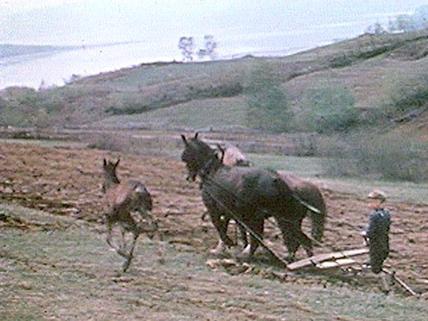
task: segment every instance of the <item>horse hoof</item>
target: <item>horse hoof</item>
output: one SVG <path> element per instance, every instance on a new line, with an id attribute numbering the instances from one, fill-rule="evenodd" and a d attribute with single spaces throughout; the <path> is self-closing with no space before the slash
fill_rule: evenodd
<path id="1" fill-rule="evenodd" d="M 292 256 L 287 256 L 285 259 L 286 262 L 291 263 L 295 261 L 295 256 L 294 255 Z"/>
<path id="2" fill-rule="evenodd" d="M 123 263 L 122 270 L 124 274 L 128 269 L 131 263 L 131 261 L 133 257 L 134 256 L 130 255 L 127 260 Z"/>
<path id="3" fill-rule="evenodd" d="M 219 249 L 219 248 L 216 247 L 216 248 L 210 250 L 209 253 L 216 256 L 224 255 L 226 253 L 226 249 L 224 248 Z"/>
<path id="4" fill-rule="evenodd" d="M 250 260 L 252 256 L 251 253 L 251 249 L 249 244 L 248 246 L 244 248 L 244 250 L 240 252 L 237 256 L 237 258 L 241 260 L 246 261 Z"/>
<path id="5" fill-rule="evenodd" d="M 306 252 L 308 257 L 312 257 L 314 254 L 312 250 L 307 250 Z"/>
<path id="6" fill-rule="evenodd" d="M 225 254 L 226 250 L 226 246 L 224 242 L 221 240 L 220 239 L 217 245 L 214 249 L 210 250 L 210 254 L 216 255 L 216 256 Z"/>

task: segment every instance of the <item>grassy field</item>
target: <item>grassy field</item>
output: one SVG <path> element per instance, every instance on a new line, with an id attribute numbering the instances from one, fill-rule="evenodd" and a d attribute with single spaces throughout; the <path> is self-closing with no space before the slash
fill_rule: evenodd
<path id="1" fill-rule="evenodd" d="M 332 177 L 326 174 L 321 163 L 329 160 L 316 157 L 300 157 L 259 154 L 249 154 L 248 158 L 257 166 L 290 172 L 296 175 L 310 179 L 324 188 L 358 195 L 363 198 L 374 188 L 379 188 L 385 191 L 388 195 L 389 200 L 394 201 L 403 201 L 407 202 L 428 204 L 426 196 L 428 193 L 428 184 L 424 183 L 417 183 L 372 179 L 361 177 Z"/>
<path id="2" fill-rule="evenodd" d="M 245 127 L 246 109 L 246 103 L 244 97 L 238 96 L 236 97 L 199 100 L 195 100 L 170 107 L 159 109 L 136 115 L 125 115 L 109 117 L 99 122 L 92 124 L 96 127 L 109 128 L 142 128 L 163 129 L 167 128 L 172 129 L 176 128 L 181 129 L 186 128 L 205 129 L 214 128 L 223 130 L 227 130 Z"/>
<path id="3" fill-rule="evenodd" d="M 25 223 L 25 229 L 15 228 L 2 229 L 0 236 L 1 247 L 0 264 L 0 318 L 5 321 L 26 320 L 109 320 L 113 319 L 132 320 L 142 318 L 146 320 L 324 320 L 391 320 L 425 320 L 428 312 L 426 302 L 393 295 L 386 296 L 382 294 L 355 290 L 344 285 L 340 286 L 325 285 L 321 286 L 299 285 L 278 280 L 254 273 L 234 275 L 221 268 L 214 272 L 205 264 L 206 256 L 185 245 L 166 242 L 143 240 L 137 246 L 136 257 L 129 273 L 122 275 L 117 272 L 120 260 L 116 254 L 108 250 L 103 238 L 102 227 L 15 206 L 8 206 L 0 204 L 0 212 Z"/>

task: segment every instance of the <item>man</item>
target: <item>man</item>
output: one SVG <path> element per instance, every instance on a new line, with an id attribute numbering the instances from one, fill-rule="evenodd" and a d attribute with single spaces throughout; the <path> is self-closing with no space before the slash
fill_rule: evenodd
<path id="1" fill-rule="evenodd" d="M 386 199 L 386 196 L 384 192 L 379 190 L 374 190 L 368 194 L 369 203 L 368 204 L 369 208 L 373 210 L 370 215 L 368 228 L 362 233 L 369 247 L 370 266 L 373 273 L 377 274 L 381 272 L 382 270 L 384 260 L 389 256 L 389 235 L 391 219 L 389 211 L 383 208 L 383 205 Z"/>

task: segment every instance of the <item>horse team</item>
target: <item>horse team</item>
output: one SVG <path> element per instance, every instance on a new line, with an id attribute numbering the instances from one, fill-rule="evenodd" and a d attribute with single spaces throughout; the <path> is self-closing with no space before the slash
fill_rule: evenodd
<path id="1" fill-rule="evenodd" d="M 237 245 L 228 235 L 229 222 L 233 219 L 238 223 L 243 249 L 237 256 L 248 259 L 254 254 L 263 236 L 265 220 L 272 217 L 277 223 L 288 251 L 288 261 L 293 261 L 300 245 L 304 248 L 308 256 L 312 256 L 312 240 L 302 230 L 302 221 L 308 215 L 312 222 L 312 238 L 318 242 L 322 239 L 326 217 L 326 207 L 321 193 L 317 186 L 291 174 L 253 167 L 238 149 L 224 148 L 219 145 L 215 149 L 199 138 L 197 133 L 191 138 L 181 135 L 184 147 L 181 157 L 187 168 L 187 180 L 194 181 L 199 177 L 203 202 L 219 237 L 218 245 L 211 252 L 219 255 L 229 246 Z M 104 180 L 103 187 L 107 206 L 105 217 L 107 225 L 107 243 L 126 259 L 123 265 L 123 271 L 127 270 L 131 262 L 136 241 L 141 233 L 148 232 L 152 237 L 158 228 L 157 221 L 151 216 L 152 204 L 151 195 L 143 183 L 132 180 L 121 183 L 115 171 L 120 161 L 114 162 L 104 160 L 103 166 Z M 112 243 L 112 229 L 115 224 L 119 225 L 122 237 L 120 247 Z M 131 246 L 127 251 L 125 232 L 130 232 L 133 236 Z M 139 213 L 139 218 L 135 218 L 135 213 Z"/>

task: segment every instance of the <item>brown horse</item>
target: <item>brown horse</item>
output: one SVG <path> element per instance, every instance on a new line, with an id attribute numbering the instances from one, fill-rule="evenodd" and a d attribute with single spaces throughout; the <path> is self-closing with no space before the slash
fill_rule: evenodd
<path id="1" fill-rule="evenodd" d="M 311 182 L 293 174 L 286 172 L 282 171 L 278 171 L 278 173 L 291 189 L 300 199 L 319 210 L 319 213 L 315 213 L 304 206 L 302 206 L 299 208 L 310 216 L 312 222 L 311 231 L 312 236 L 316 241 L 321 242 L 324 234 L 325 225 L 327 216 L 327 210 L 326 206 L 325 201 L 319 187 L 315 184 Z"/>
<path id="2" fill-rule="evenodd" d="M 130 264 L 133 257 L 133 253 L 137 239 L 142 232 L 155 232 L 157 229 L 157 223 L 148 212 L 152 210 L 152 199 L 150 194 L 142 182 L 131 180 L 124 182 L 119 181 L 116 172 L 120 159 L 115 163 L 104 159 L 103 164 L 104 183 L 102 189 L 105 194 L 105 203 L 106 205 L 105 216 L 107 227 L 107 242 L 109 246 L 116 250 L 118 254 L 126 258 L 123 267 L 125 273 Z M 112 231 L 115 224 L 118 224 L 121 230 L 122 240 L 120 247 L 115 246 L 112 241 Z M 132 233 L 133 239 L 130 249 L 128 253 L 125 251 L 127 246 L 125 236 L 126 231 Z M 136 211 L 140 214 L 142 221 L 137 222 L 131 214 Z"/>
<path id="3" fill-rule="evenodd" d="M 302 211 L 303 216 L 309 215 L 312 221 L 311 236 L 317 241 L 321 243 L 324 232 L 327 213 L 326 205 L 322 194 L 318 186 L 313 183 L 295 175 L 284 171 L 278 171 L 279 176 L 285 181 L 295 195 L 308 204 L 319 210 L 319 213 L 315 213 L 303 205 L 299 206 L 297 210 Z M 250 163 L 242 152 L 235 146 L 223 148 L 222 146 L 218 145 L 217 146 L 221 152 L 221 157 L 223 164 L 230 166 L 250 166 Z M 218 249 L 220 249 L 225 246 L 219 242 Z M 246 243 L 244 239 L 244 244 Z"/>
<path id="4" fill-rule="evenodd" d="M 185 146 L 181 159 L 185 162 L 188 172 L 187 180 L 194 180 L 198 175 L 201 179 L 202 195 L 203 201 L 208 210 L 212 221 L 222 241 L 228 246 L 235 245 L 227 234 L 228 221 L 232 218 L 242 222 L 260 237 L 263 237 L 264 220 L 271 216 L 276 220 L 283 236 L 284 242 L 287 247 L 290 261 L 294 259 L 295 253 L 300 245 L 304 247 L 308 255 L 312 255 L 312 242 L 302 231 L 301 224 L 304 217 L 296 209 L 300 204 L 294 197 L 289 187 L 276 172 L 252 167 L 232 167 L 224 165 L 214 149 L 199 139 L 197 134 L 189 140 L 183 135 L 181 136 Z M 258 246 L 258 241 L 252 236 L 248 247 L 242 252 L 243 256 L 251 257 L 254 253 Z"/>

